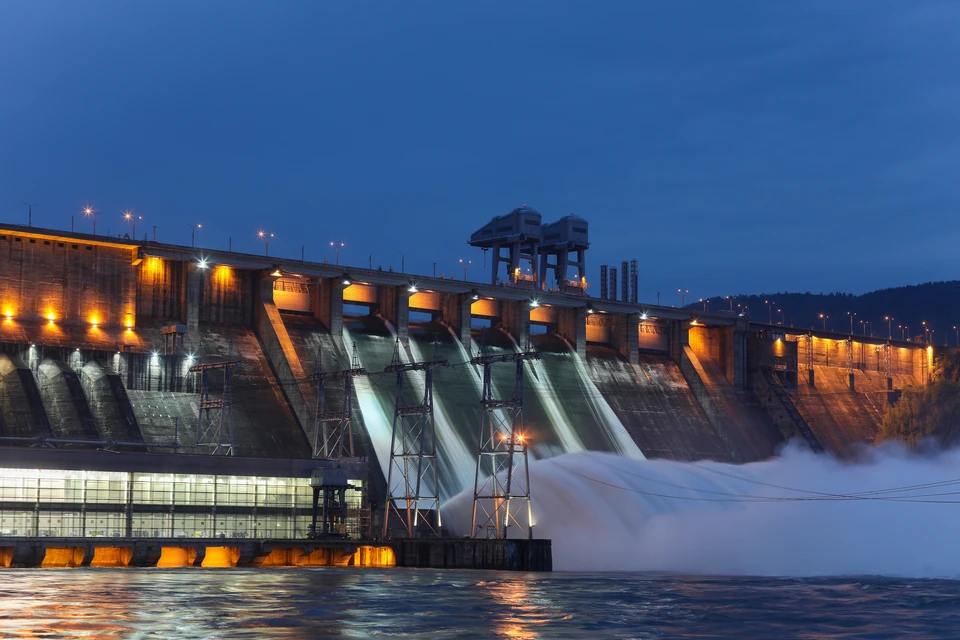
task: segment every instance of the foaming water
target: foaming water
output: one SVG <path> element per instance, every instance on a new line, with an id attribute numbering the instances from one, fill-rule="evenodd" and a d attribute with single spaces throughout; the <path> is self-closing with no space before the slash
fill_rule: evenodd
<path id="1" fill-rule="evenodd" d="M 649 571 L 688 574 L 770 576 L 815 576 L 870 575 L 960 578 L 960 555 L 956 551 L 956 534 L 960 520 L 960 451 L 922 457 L 894 447 L 871 449 L 855 464 L 789 447 L 773 460 L 737 466 L 710 462 L 692 464 L 660 460 L 635 460 L 604 453 L 574 453 L 532 463 L 530 469 L 536 537 L 553 539 L 554 568 L 563 571 Z M 446 504 L 446 524 L 460 533 L 468 533 L 472 497 L 465 492 Z"/>

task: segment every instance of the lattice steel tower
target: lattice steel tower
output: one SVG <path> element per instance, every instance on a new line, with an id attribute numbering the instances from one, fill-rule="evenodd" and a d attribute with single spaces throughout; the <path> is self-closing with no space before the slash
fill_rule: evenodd
<path id="1" fill-rule="evenodd" d="M 421 362 L 403 363 L 400 354 L 401 344 L 398 338 L 391 364 L 383 371 L 397 374 L 393 425 L 388 473 L 383 537 L 387 539 L 391 525 L 404 527 L 407 537 L 417 537 L 417 530 L 422 521 L 432 536 L 439 536 L 441 523 L 439 472 L 437 457 L 437 442 L 434 418 L 432 379 L 434 369 L 447 366 L 448 362 L 439 358 L 435 344 L 433 360 Z M 422 402 L 407 406 L 403 401 L 404 373 L 423 370 L 425 376 Z M 429 516 L 432 510 L 435 514 L 434 523 Z"/>
<path id="2" fill-rule="evenodd" d="M 318 390 L 313 445 L 313 458 L 340 459 L 354 457 L 354 448 L 352 428 L 352 412 L 353 378 L 367 373 L 360 365 L 356 344 L 354 342 L 350 368 L 336 371 L 325 372 L 320 369 L 319 352 L 315 372 L 308 378 L 318 382 Z M 343 403 L 339 411 L 326 411 L 325 384 L 327 380 L 343 378 Z"/>
<path id="3" fill-rule="evenodd" d="M 231 369 L 241 363 L 238 359 L 220 362 L 192 365 L 188 371 L 201 373 L 201 392 L 196 437 L 196 448 L 199 453 L 232 456 L 234 452 L 234 428 L 232 417 Z M 210 375 L 217 371 L 222 371 L 223 383 L 219 397 L 211 398 L 210 387 Z"/>
<path id="4" fill-rule="evenodd" d="M 511 523 L 521 527 L 520 513 L 526 512 L 527 537 L 532 538 L 533 527 L 528 464 L 528 442 L 525 436 L 523 418 L 523 379 L 524 363 L 528 360 L 540 360 L 540 352 L 527 351 L 518 353 L 485 356 L 479 355 L 471 359 L 471 364 L 483 366 L 483 382 L 478 454 L 476 468 L 472 525 L 472 536 L 506 538 Z M 492 396 L 491 365 L 503 362 L 516 362 L 514 395 L 509 399 L 499 401 Z"/>

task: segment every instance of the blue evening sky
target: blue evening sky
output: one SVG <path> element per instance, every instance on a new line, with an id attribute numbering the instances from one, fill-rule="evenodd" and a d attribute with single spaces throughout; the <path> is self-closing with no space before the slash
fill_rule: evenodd
<path id="1" fill-rule="evenodd" d="M 271 255 L 333 259 L 329 241 L 345 242 L 341 262 L 399 267 L 404 252 L 408 272 L 459 274 L 458 258 L 472 259 L 470 279 L 486 278 L 480 251 L 466 246 L 468 235 L 490 219 L 525 203 L 543 212 L 545 222 L 573 212 L 591 221 L 590 277 L 595 284 L 600 263 L 640 259 L 642 299 L 684 288 L 690 297 L 789 290 L 854 291 L 960 277 L 956 247 L 960 238 L 960 4 L 953 1 L 888 0 L 519 2 L 125 1 L 3 0 L 0 4 L 0 221 L 26 222 L 25 199 L 36 203 L 34 225 L 68 229 L 88 203 L 99 211 L 98 231 L 124 232 L 119 215 L 127 207 L 143 217 L 137 235 L 156 225 L 160 241 L 190 243 L 190 223 L 204 224 L 197 236 L 205 246 L 259 252 L 256 230 L 272 231 Z"/>

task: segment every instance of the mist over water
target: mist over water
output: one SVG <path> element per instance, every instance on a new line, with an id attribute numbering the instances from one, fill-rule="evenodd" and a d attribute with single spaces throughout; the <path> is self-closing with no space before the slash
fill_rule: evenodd
<path id="1" fill-rule="evenodd" d="M 777 576 L 816 576 L 869 575 L 960 578 L 957 532 L 960 525 L 960 450 L 920 456 L 895 446 L 865 448 L 856 462 L 849 463 L 789 446 L 775 459 L 738 466 L 711 462 L 687 463 L 662 460 L 636 460 L 599 452 L 573 453 L 531 463 L 530 472 L 536 537 L 553 539 L 554 569 L 561 571 L 644 571 L 683 574 Z M 465 491 L 445 505 L 446 524 L 460 534 L 469 533 L 472 496 Z"/>

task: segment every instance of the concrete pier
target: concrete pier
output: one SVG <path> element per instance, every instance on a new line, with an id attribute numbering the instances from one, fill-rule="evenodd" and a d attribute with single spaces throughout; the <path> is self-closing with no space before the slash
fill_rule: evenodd
<path id="1" fill-rule="evenodd" d="M 11 538 L 0 539 L 0 568 L 142 567 L 174 568 L 179 567 L 229 568 L 236 567 L 338 566 L 343 567 L 413 567 L 443 569 L 470 569 L 524 571 L 552 571 L 551 541 L 518 539 L 498 540 L 476 539 L 408 539 L 385 542 L 369 540 L 309 540 L 163 538 L 138 539 L 124 538 Z"/>

